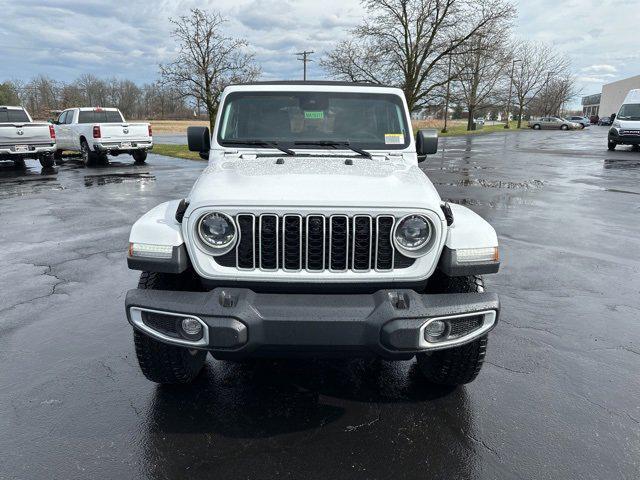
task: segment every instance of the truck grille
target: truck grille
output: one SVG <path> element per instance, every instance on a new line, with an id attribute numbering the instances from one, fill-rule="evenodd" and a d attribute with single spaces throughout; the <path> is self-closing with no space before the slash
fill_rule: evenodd
<path id="1" fill-rule="evenodd" d="M 236 247 L 225 255 L 213 257 L 218 264 L 243 270 L 283 271 L 290 272 L 305 270 L 312 272 L 321 272 L 327 270 L 334 272 L 366 272 L 371 270 L 386 271 L 410 267 L 415 262 L 394 249 L 391 239 L 395 218 L 390 215 L 360 215 L 350 216 L 339 214 L 330 216 L 289 214 L 281 216 L 274 214 L 238 214 L 235 218 L 240 236 Z"/>

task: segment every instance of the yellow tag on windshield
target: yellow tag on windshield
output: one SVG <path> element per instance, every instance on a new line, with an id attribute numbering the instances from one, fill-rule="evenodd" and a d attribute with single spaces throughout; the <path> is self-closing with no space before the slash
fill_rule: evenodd
<path id="1" fill-rule="evenodd" d="M 402 134 L 389 133 L 385 134 L 385 144 L 404 144 L 404 135 Z"/>

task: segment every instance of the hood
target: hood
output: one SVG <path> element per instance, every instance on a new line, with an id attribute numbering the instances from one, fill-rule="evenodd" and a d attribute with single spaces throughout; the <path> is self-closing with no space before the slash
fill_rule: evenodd
<path id="1" fill-rule="evenodd" d="M 430 181 L 417 165 L 408 163 L 400 157 L 395 161 L 381 156 L 371 159 L 359 157 L 234 157 L 214 162 L 201 173 L 190 194 L 189 201 L 192 208 L 204 206 L 246 206 L 360 207 L 383 208 L 387 207 L 424 208 L 439 210 L 440 197 Z M 346 164 L 348 158 L 352 164 Z"/>
<path id="2" fill-rule="evenodd" d="M 613 126 L 624 130 L 627 129 L 637 130 L 640 129 L 640 121 L 638 120 L 620 120 L 616 118 Z"/>

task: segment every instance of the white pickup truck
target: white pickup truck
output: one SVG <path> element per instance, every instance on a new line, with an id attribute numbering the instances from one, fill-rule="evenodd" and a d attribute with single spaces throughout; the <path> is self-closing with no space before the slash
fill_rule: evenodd
<path id="1" fill-rule="evenodd" d="M 137 359 L 146 378 L 159 383 L 188 383 L 198 375 L 209 352 L 217 359 L 239 360 L 254 357 L 376 356 L 392 360 L 408 360 L 416 357 L 419 370 L 433 383 L 456 385 L 471 382 L 481 369 L 487 346 L 487 335 L 496 325 L 500 308 L 497 294 L 486 292 L 481 275 L 499 271 L 498 235 L 488 222 L 464 206 L 445 203 L 418 164 L 437 151 L 437 132 L 425 130 L 413 132 L 403 90 L 375 85 L 334 82 L 267 82 L 227 87 L 222 94 L 213 136 L 205 126 L 188 128 L 189 147 L 210 162 L 185 199 L 166 202 L 150 210 L 132 226 L 128 259 L 129 268 L 143 271 L 138 286 L 126 295 L 126 314 L 133 328 Z"/>
<path id="2" fill-rule="evenodd" d="M 120 111 L 115 108 L 101 108 L 86 107 L 65 109 L 54 123 L 57 141 L 56 161 L 60 161 L 63 151 L 71 151 L 80 152 L 85 165 L 108 162 L 108 155 L 131 154 L 136 163 L 144 163 L 147 157 L 147 151 L 153 147 L 152 132 L 151 125 L 147 123 L 129 123 L 125 121 Z"/>
<path id="3" fill-rule="evenodd" d="M 56 149 L 56 140 L 54 128 L 50 123 L 34 123 L 25 108 L 14 106 L 0 106 L 0 161 L 13 161 L 17 167 L 25 167 L 24 159 L 38 159 L 43 167 L 52 167 L 54 163 L 53 155 Z"/>

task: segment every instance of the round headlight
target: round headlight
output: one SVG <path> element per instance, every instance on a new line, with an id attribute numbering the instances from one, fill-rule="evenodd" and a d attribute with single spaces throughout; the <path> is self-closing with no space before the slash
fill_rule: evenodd
<path id="1" fill-rule="evenodd" d="M 217 212 L 204 215 L 200 220 L 198 226 L 198 231 L 200 238 L 204 244 L 210 247 L 218 249 L 229 246 L 235 239 L 236 235 L 236 229 L 233 222 L 228 216 Z"/>
<path id="2" fill-rule="evenodd" d="M 394 239 L 399 246 L 408 250 L 418 250 L 427 244 L 431 238 L 432 234 L 431 222 L 425 217 L 421 215 L 409 215 L 401 220 L 395 230 Z"/>

